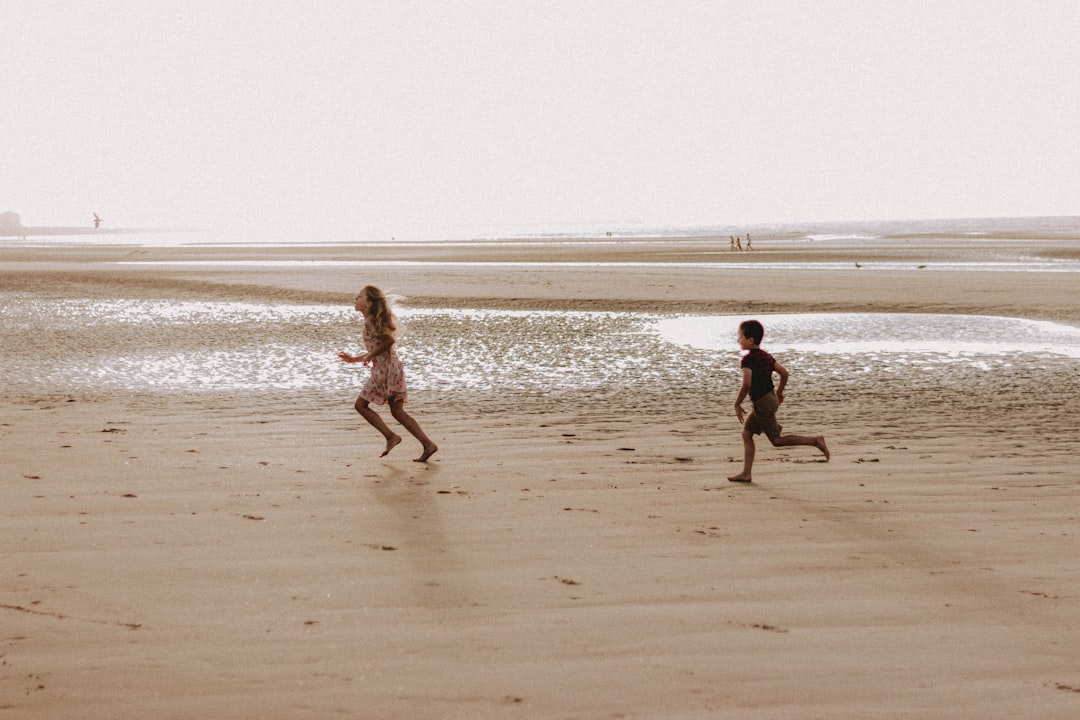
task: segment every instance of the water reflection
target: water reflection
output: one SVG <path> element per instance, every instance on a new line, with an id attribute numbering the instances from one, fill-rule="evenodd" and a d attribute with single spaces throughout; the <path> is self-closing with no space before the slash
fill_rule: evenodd
<path id="1" fill-rule="evenodd" d="M 361 317 L 347 307 L 224 302 L 49 300 L 9 293 L 0 309 L 0 341 L 5 357 L 0 376 L 8 393 L 112 389 L 168 392 L 302 390 L 351 393 L 367 375 L 359 366 L 341 364 L 335 352 L 360 349 Z M 415 309 L 401 308 L 401 353 L 413 390 L 445 393 L 506 393 L 540 398 L 556 393 L 596 398 L 632 386 L 656 396 L 678 395 L 690 398 L 720 386 L 725 393 L 737 366 L 736 329 L 740 316 L 665 316 L 637 313 Z M 808 379 L 847 381 L 853 377 L 899 375 L 914 385 L 927 370 L 936 375 L 1012 368 L 1036 356 L 1044 368 L 1055 361 L 1074 369 L 1080 356 L 1080 327 L 1010 318 L 937 315 L 810 314 L 764 316 L 767 348 Z"/>
<path id="2" fill-rule="evenodd" d="M 918 354 L 944 362 L 951 358 L 1013 355 L 1024 353 L 1080 358 L 1080 328 L 1059 323 L 1012 318 L 956 315 L 838 313 L 834 314 L 794 314 L 765 316 L 766 336 L 764 344 L 776 352 L 819 353 L 838 355 L 888 355 L 910 358 Z M 739 322 L 745 318 L 732 316 L 688 316 L 662 319 L 656 322 L 657 331 L 671 342 L 708 350 L 724 350 L 733 346 Z"/>
<path id="3" fill-rule="evenodd" d="M 430 267 L 527 269 L 532 268 L 645 268 L 723 270 L 745 271 L 748 266 L 746 262 L 717 261 L 711 262 L 698 260 L 683 262 L 671 261 L 484 261 L 368 260 L 216 260 L 124 261 L 115 264 L 127 266 L 180 267 L 312 268 Z M 1032 257 L 1020 254 L 998 259 L 976 258 L 965 260 L 904 259 L 900 260 L 863 260 L 857 267 L 863 271 L 904 271 L 1080 272 L 1080 262 L 1070 259 Z M 755 257 L 754 264 L 766 266 L 772 270 L 803 271 L 855 271 L 855 264 L 849 261 L 821 261 L 810 259 L 791 261 L 776 261 L 763 254 Z"/>

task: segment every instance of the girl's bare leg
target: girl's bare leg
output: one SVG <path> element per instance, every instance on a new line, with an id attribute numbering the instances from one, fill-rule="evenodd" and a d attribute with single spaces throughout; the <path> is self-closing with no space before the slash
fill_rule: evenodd
<path id="1" fill-rule="evenodd" d="M 370 408 L 368 401 L 361 397 L 358 397 L 354 406 L 357 412 L 371 425 L 383 435 L 386 440 L 386 446 L 380 457 L 386 456 L 392 449 L 402 441 L 402 438 L 392 431 L 378 413 Z"/>
<path id="2" fill-rule="evenodd" d="M 425 462 L 438 450 L 438 446 L 426 435 L 414 418 L 405 411 L 404 404 L 401 400 L 391 399 L 389 403 L 393 417 L 405 427 L 423 446 L 423 451 L 421 455 L 413 460 L 416 462 Z"/>
<path id="3" fill-rule="evenodd" d="M 728 480 L 734 482 L 752 482 L 751 472 L 755 457 L 756 451 L 753 434 L 745 430 L 742 433 L 744 449 L 744 463 L 742 472 L 737 475 L 728 477 Z"/>

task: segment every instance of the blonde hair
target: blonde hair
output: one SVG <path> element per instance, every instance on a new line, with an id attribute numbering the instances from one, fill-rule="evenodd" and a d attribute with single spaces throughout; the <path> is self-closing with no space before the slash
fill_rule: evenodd
<path id="1" fill-rule="evenodd" d="M 377 335 L 386 335 L 396 339 L 397 322 L 386 297 L 380 289 L 372 285 L 368 285 L 363 288 L 362 292 L 370 304 L 370 308 L 365 321 Z"/>

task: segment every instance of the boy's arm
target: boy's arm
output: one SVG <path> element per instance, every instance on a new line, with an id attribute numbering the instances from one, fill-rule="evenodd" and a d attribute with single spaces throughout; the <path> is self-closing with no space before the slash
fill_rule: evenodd
<path id="1" fill-rule="evenodd" d="M 774 363 L 774 371 L 779 376 L 780 380 L 775 392 L 777 397 L 778 403 L 783 403 L 783 398 L 784 390 L 788 381 L 789 373 L 780 363 Z"/>
<path id="2" fill-rule="evenodd" d="M 751 385 L 752 371 L 750 368 L 742 368 L 743 380 L 737 395 L 734 405 L 737 418 L 740 423 L 744 422 L 745 412 L 742 406 L 743 402 L 749 393 Z"/>

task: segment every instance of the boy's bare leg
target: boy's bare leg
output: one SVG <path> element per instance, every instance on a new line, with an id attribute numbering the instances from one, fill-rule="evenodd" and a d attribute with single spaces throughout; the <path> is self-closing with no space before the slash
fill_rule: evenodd
<path id="1" fill-rule="evenodd" d="M 815 446 L 822 452 L 824 456 L 826 461 L 829 461 L 831 457 L 831 454 L 825 441 L 824 436 L 817 436 L 816 439 Z"/>
<path id="2" fill-rule="evenodd" d="M 734 476 L 729 476 L 728 480 L 734 482 L 752 482 L 751 472 L 755 457 L 756 451 L 753 434 L 744 430 L 742 434 L 744 449 L 744 463 L 742 472 Z"/>
<path id="3" fill-rule="evenodd" d="M 413 417 L 406 412 L 402 402 L 398 400 L 390 400 L 391 412 L 395 419 L 403 425 L 416 439 L 420 441 L 423 447 L 423 451 L 420 456 L 414 459 L 415 462 L 425 462 L 438 450 L 438 446 L 427 436 Z"/>
<path id="4" fill-rule="evenodd" d="M 401 437 L 392 431 L 377 412 L 371 409 L 367 401 L 362 398 L 358 398 L 354 406 L 358 413 L 371 425 L 383 435 L 386 440 L 386 446 L 380 457 L 386 456 L 392 449 L 402 441 Z"/>
<path id="5" fill-rule="evenodd" d="M 830 452 L 823 436 L 784 435 L 771 440 L 773 445 L 778 447 L 787 446 L 811 446 L 815 447 L 821 451 L 825 457 L 827 462 L 830 458 Z"/>

